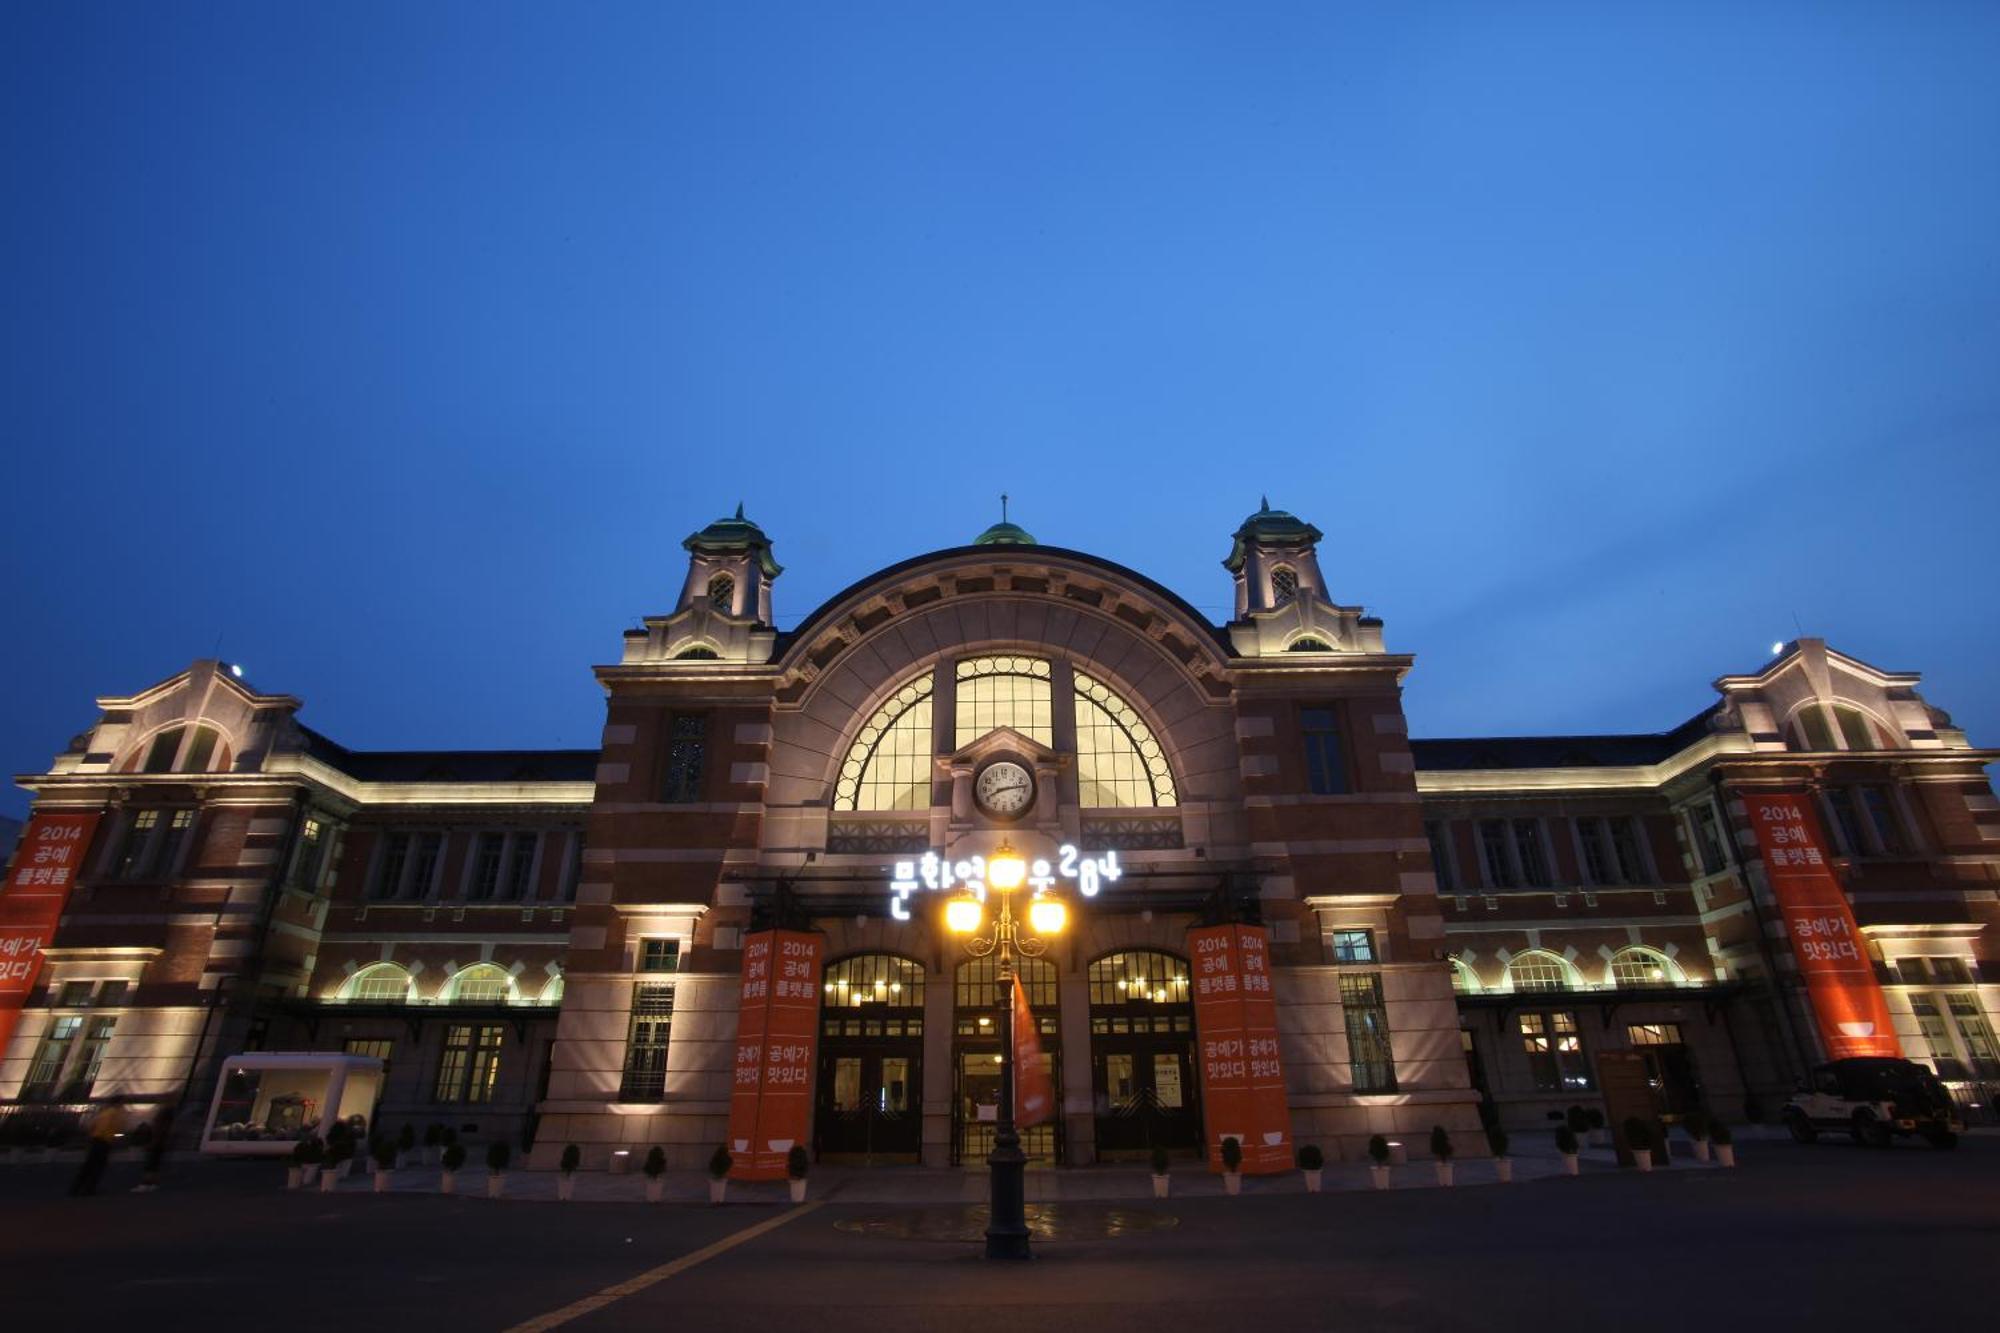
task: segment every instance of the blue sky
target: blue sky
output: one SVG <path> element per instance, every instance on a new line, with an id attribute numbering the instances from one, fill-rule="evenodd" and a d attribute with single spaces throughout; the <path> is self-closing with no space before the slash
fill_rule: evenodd
<path id="1" fill-rule="evenodd" d="M 2000 476 L 2000 6 L 1966 4 L 1545 6 L 31 4 L 0 10 L 0 436 L 12 482 L 0 542 L 11 585 L 0 764 L 33 772 L 94 718 L 93 695 L 136 689 L 211 653 L 246 663 L 255 684 L 303 696 L 306 721 L 355 747 L 594 745 L 602 710 L 588 667 L 615 658 L 622 629 L 675 596 L 685 534 L 742 501 L 777 541 L 781 625 L 870 570 L 979 532 L 1004 489 L 1037 535 L 1136 566 L 1223 618 L 1229 533 L 1263 494 L 1319 524 L 1333 593 L 1385 617 L 1390 647 L 1418 654 L 1407 701 L 1417 735 L 1665 729 L 1707 703 L 1715 675 L 1753 668 L 1800 628 L 1880 666 L 1915 670 L 1976 741 L 2000 745 L 1992 499 Z"/>

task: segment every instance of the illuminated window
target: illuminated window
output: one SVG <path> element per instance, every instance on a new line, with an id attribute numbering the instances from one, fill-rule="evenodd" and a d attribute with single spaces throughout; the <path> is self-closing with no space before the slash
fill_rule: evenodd
<path id="1" fill-rule="evenodd" d="M 1478 992 L 1481 988 L 1476 973 L 1468 964 L 1454 955 L 1451 960 L 1453 988 L 1456 993 L 1465 994 Z"/>
<path id="2" fill-rule="evenodd" d="M 1514 991 L 1556 991 L 1574 988 L 1571 969 L 1568 963 L 1554 954 L 1538 950 L 1523 953 L 1510 960 L 1507 966 L 1507 973 Z"/>
<path id="3" fill-rule="evenodd" d="M 330 829 L 321 819 L 308 815 L 301 822 L 293 863 L 292 881 L 311 892 L 319 887 L 332 841 Z"/>
<path id="4" fill-rule="evenodd" d="M 1645 1023 L 1628 1025 L 1627 1033 L 1629 1042 L 1635 1047 L 1648 1046 L 1681 1045 L 1683 1041 L 1680 1025 L 1675 1023 Z"/>
<path id="5" fill-rule="evenodd" d="M 641 940 L 638 961 L 640 972 L 674 972 L 678 970 L 681 942 L 679 938 L 659 937 L 649 937 Z"/>
<path id="6" fill-rule="evenodd" d="M 695 645 L 683 650 L 675 655 L 675 660 L 719 660 L 719 655 L 714 649 L 701 645 Z"/>
<path id="7" fill-rule="evenodd" d="M 1332 646 L 1326 642 L 1310 635 L 1305 635 L 1294 640 L 1286 647 L 1288 652 L 1332 652 Z"/>
<path id="8" fill-rule="evenodd" d="M 413 979 L 410 973 L 398 965 L 384 963 L 362 969 L 349 978 L 343 990 L 343 998 L 354 1003 L 408 1003 L 413 997 Z"/>
<path id="9" fill-rule="evenodd" d="M 1176 790 L 1163 749 L 1146 724 L 1123 699 L 1098 680 L 1079 671 L 1075 675 L 1075 719 L 1080 800 L 1084 807 L 1174 806 L 1177 802 Z"/>
<path id="10" fill-rule="evenodd" d="M 844 811 L 907 810 L 928 809 L 931 803 L 931 763 L 933 755 L 932 706 L 934 675 L 927 671 L 905 683 L 879 707 L 857 735 L 849 749 L 836 785 L 834 809 Z"/>
<path id="11" fill-rule="evenodd" d="M 457 973 L 449 983 L 447 1002 L 457 1004 L 501 1004 L 510 1002 L 514 988 L 511 975 L 499 966 L 489 963 L 470 966 Z"/>
<path id="12" fill-rule="evenodd" d="M 847 958 L 829 966 L 824 975 L 822 1011 L 840 1009 L 922 1009 L 924 1001 L 925 972 L 921 964 L 895 955 L 869 954 Z"/>
<path id="13" fill-rule="evenodd" d="M 1162 952 L 1146 950 L 1111 954 L 1090 964 L 1087 973 L 1091 1010 L 1091 1026 L 1093 1034 L 1162 1033 L 1185 1033 L 1191 1031 L 1192 990 L 1188 965 L 1184 960 Z"/>
<path id="14" fill-rule="evenodd" d="M 664 1100 L 666 1065 L 674 1000 L 674 987 L 662 984 L 646 984 L 635 987 L 627 1047 L 619 1100 L 623 1102 L 658 1102 Z"/>
<path id="15" fill-rule="evenodd" d="M 1009 655 L 960 660 L 955 669 L 955 746 L 961 747 L 1000 727 L 1010 727 L 1044 746 L 1052 746 L 1052 691 L 1049 662 L 1039 659 Z"/>
<path id="16" fill-rule="evenodd" d="M 496 1086 L 505 1028 L 501 1025 L 479 1025 L 456 1024 L 446 1027 L 446 1042 L 440 1065 L 435 1096 L 437 1101 L 446 1103 L 484 1104 L 492 1100 Z"/>
<path id="17" fill-rule="evenodd" d="M 993 1015 L 999 1004 L 996 958 L 991 955 L 961 963 L 955 973 L 954 1004 L 958 1011 L 955 1026 L 959 1036 L 998 1037 Z M 1036 1012 L 1038 1029 L 1045 1037 L 1058 1035 L 1058 979 L 1055 964 L 1046 958 L 1022 958 L 1016 960 L 1017 984 L 1025 989 L 1030 1009 Z"/>
<path id="18" fill-rule="evenodd" d="M 708 583 L 708 597 L 711 608 L 722 614 L 730 614 L 733 610 L 735 587 L 734 580 L 727 574 L 717 574 Z"/>
<path id="19" fill-rule="evenodd" d="M 537 1000 L 540 1005 L 559 1005 L 563 998 L 566 984 L 564 975 L 559 972 L 545 982 Z"/>
<path id="20" fill-rule="evenodd" d="M 706 739 L 706 716 L 702 714 L 675 714 L 670 721 L 668 754 L 662 796 L 664 803 L 693 803 L 702 800 Z"/>
<path id="21" fill-rule="evenodd" d="M 1654 988 L 1679 984 L 1681 977 L 1678 969 L 1666 956 L 1649 949 L 1634 947 L 1619 952 L 1610 962 L 1609 973 L 1612 984 L 1620 989 L 1635 989 Z"/>
<path id="22" fill-rule="evenodd" d="M 1522 1013 L 1518 1018 L 1519 1031 L 1535 1088 L 1542 1091 L 1572 1091 L 1592 1088 L 1593 1080 L 1583 1050 L 1575 1014 L 1570 1012 Z"/>
<path id="23" fill-rule="evenodd" d="M 80 1016 L 67 1015 L 54 1018 L 37 1048 L 19 1096 L 26 1101 L 47 1100 L 55 1096 L 64 1072 L 85 1020 Z"/>
<path id="24" fill-rule="evenodd" d="M 1344 964 L 1376 962 L 1372 931 L 1365 929 L 1341 929 L 1331 932 L 1331 944 L 1335 962 Z"/>
<path id="25" fill-rule="evenodd" d="M 1280 566 L 1273 571 L 1271 578 L 1273 607 L 1283 606 L 1293 601 L 1297 596 L 1298 582 L 1296 573 L 1290 567 Z"/>
<path id="26" fill-rule="evenodd" d="M 1340 977 L 1340 992 L 1349 1046 L 1350 1071 L 1355 1093 L 1396 1092 L 1397 1084 L 1387 1016 L 1380 974 L 1363 974 L 1345 974 Z"/>
<path id="27" fill-rule="evenodd" d="M 378 1059 L 382 1062 L 383 1077 L 386 1082 L 395 1043 L 393 1039 L 377 1038 L 347 1038 L 343 1044 L 344 1053 Z"/>

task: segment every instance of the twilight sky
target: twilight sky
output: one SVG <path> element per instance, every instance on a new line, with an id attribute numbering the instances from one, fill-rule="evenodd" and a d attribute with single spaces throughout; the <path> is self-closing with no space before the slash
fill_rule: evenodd
<path id="1" fill-rule="evenodd" d="M 304 720 L 353 747 L 594 746 L 603 705 L 590 673 L 638 615 L 668 610 L 685 566 L 680 539 L 741 500 L 777 541 L 781 626 L 879 566 L 968 539 L 996 517 L 1000 490 L 1038 537 L 1128 563 L 1226 618 L 1228 535 L 1262 494 L 1318 524 L 1333 594 L 1385 617 L 1389 646 L 1418 654 L 1407 701 L 1415 735 L 1664 730 L 1708 703 L 1715 675 L 1754 668 L 1801 628 L 1879 666 L 1915 670 L 1977 742 L 2000 745 L 1994 499 L 2000 468 L 2000 5 L 1335 5 L 101 4 L 20 2 L 0 10 L 0 435 L 10 485 L 0 535 L 12 606 L 0 632 L 0 767 L 37 771 L 94 717 L 94 695 L 135 690 L 210 654 L 244 662 L 254 684 L 305 698 Z"/>

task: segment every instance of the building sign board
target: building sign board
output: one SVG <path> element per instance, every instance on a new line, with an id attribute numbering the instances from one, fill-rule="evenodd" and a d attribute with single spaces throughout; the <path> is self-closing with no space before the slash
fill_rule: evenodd
<path id="1" fill-rule="evenodd" d="M 96 813 L 34 813 L 22 833 L 0 890 L 0 1055 L 6 1051 L 22 1011 L 39 978 L 43 958 L 82 866 L 100 816 Z"/>
<path id="2" fill-rule="evenodd" d="M 728 1133 L 732 1158 L 731 1178 L 742 1180 L 775 1180 L 786 1178 L 786 1157 L 792 1145 L 808 1143 L 812 1118 L 812 1093 L 821 999 L 823 938 L 816 933 L 767 929 L 744 939 Z"/>
<path id="3" fill-rule="evenodd" d="M 908 901 L 917 891 L 946 892 L 964 888 L 985 901 L 987 868 L 984 856 L 974 855 L 955 862 L 936 850 L 929 850 L 918 860 L 901 860 L 894 863 L 891 884 L 891 916 L 897 920 L 910 920 Z M 1124 874 L 1116 850 L 1087 854 L 1068 844 L 1059 847 L 1055 861 L 1037 858 L 1029 862 L 1026 885 L 1036 896 L 1054 889 L 1059 883 L 1072 883 L 1083 898 L 1095 897 L 1105 885 L 1117 882 Z"/>
<path id="4" fill-rule="evenodd" d="M 1742 795 L 1793 955 L 1802 978 L 1829 1058 L 1902 1056 L 1883 992 L 1873 969 L 1850 906 L 1833 871 L 1811 797 L 1803 791 L 1745 791 Z"/>
<path id="5" fill-rule="evenodd" d="M 1293 1168 L 1288 1104 L 1280 1054 L 1269 955 L 1269 933 L 1264 927 L 1232 924 L 1191 929 L 1187 936 L 1199 1050 L 1202 1104 L 1207 1154 L 1211 1171 L 1221 1171 L 1221 1140 L 1236 1137 L 1243 1151 L 1242 1171 L 1247 1174 L 1273 1174 Z"/>

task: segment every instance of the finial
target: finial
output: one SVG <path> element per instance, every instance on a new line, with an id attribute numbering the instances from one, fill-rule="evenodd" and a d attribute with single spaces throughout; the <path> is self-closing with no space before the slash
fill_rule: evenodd
<path id="1" fill-rule="evenodd" d="M 1008 505 L 1009 497 L 1006 493 L 1002 493 L 1000 497 L 1002 502 L 1002 523 L 1008 522 Z"/>
<path id="2" fill-rule="evenodd" d="M 1260 512 L 1269 512 L 1270 508 L 1268 500 L 1268 494 L 1260 495 Z"/>
<path id="3" fill-rule="evenodd" d="M 744 519 L 744 504 L 740 500 L 735 511 L 735 519 L 740 521 Z"/>

